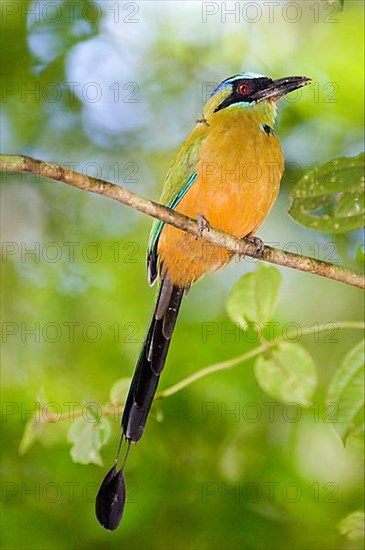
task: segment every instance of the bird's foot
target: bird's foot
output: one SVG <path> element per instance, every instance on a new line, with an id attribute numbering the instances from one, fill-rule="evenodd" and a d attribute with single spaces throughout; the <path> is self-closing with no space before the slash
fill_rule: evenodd
<path id="1" fill-rule="evenodd" d="M 198 226 L 200 234 L 201 235 L 202 235 L 204 231 L 210 231 L 211 227 L 207 219 L 202 215 L 198 215 L 196 218 L 197 222 L 198 222 Z"/>
<path id="2" fill-rule="evenodd" d="M 254 235 L 250 234 L 245 238 L 251 243 L 252 243 L 256 250 L 256 254 L 260 259 L 262 257 L 265 249 L 265 245 L 263 241 L 258 237 Z"/>

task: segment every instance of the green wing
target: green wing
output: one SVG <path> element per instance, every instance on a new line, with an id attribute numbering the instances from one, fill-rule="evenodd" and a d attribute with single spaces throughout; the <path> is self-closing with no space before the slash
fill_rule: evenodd
<path id="1" fill-rule="evenodd" d="M 159 202 L 173 209 L 175 208 L 186 194 L 195 181 L 198 174 L 194 170 L 198 162 L 200 149 L 205 135 L 195 137 L 191 134 L 182 145 L 173 162 L 167 174 L 162 194 Z M 154 283 L 158 274 L 158 259 L 157 250 L 159 238 L 164 225 L 162 221 L 155 219 L 151 230 L 147 254 L 147 267 L 148 281 L 151 286 Z"/>

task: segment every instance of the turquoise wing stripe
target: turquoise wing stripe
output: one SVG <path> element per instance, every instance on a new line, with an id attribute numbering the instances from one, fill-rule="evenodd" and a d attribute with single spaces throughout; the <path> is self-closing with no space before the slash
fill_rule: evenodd
<path id="1" fill-rule="evenodd" d="M 197 178 L 198 174 L 195 172 L 189 179 L 188 181 L 175 197 L 169 202 L 166 206 L 172 209 L 176 208 L 176 207 L 180 202 Z M 149 251 L 152 251 L 157 244 L 160 235 L 163 228 L 165 222 L 158 220 L 154 233 L 153 237 L 150 242 Z"/>
<path id="2" fill-rule="evenodd" d="M 147 262 L 147 268 L 149 283 L 153 284 L 157 276 L 157 247 L 159 238 L 165 222 L 160 220 L 156 220 L 154 224 L 148 249 Z M 194 172 L 184 186 L 180 190 L 166 206 L 173 209 L 177 206 L 196 180 L 198 176 L 198 172 Z"/>

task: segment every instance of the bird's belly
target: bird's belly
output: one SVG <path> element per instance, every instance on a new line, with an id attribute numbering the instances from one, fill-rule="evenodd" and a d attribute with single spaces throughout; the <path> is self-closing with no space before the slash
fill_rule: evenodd
<path id="1" fill-rule="evenodd" d="M 257 147 L 253 151 L 260 151 L 256 156 L 251 149 L 248 156 L 245 149 L 239 158 L 229 150 L 224 154 L 205 155 L 205 162 L 199 162 L 197 167 L 198 177 L 188 192 L 178 205 L 176 210 L 192 218 L 203 216 L 212 227 L 242 238 L 256 231 L 266 217 L 277 196 L 283 168 L 283 162 L 280 145 L 274 136 L 269 137 L 262 135 L 266 140 L 270 140 L 271 149 L 267 149 L 264 156 Z M 158 250 L 163 272 L 167 274 L 174 284 L 185 287 L 189 286 L 206 272 L 222 267 L 231 259 L 232 253 L 227 250 L 168 225 L 166 225 L 161 233 Z M 225 158 L 225 162 L 217 162 L 217 158 Z"/>

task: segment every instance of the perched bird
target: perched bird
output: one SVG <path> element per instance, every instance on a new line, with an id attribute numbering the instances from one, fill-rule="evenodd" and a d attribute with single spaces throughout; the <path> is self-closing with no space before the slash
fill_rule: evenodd
<path id="1" fill-rule="evenodd" d="M 182 145 L 171 165 L 167 174 L 160 202 L 175 210 L 200 221 L 202 228 L 211 226 L 240 238 L 249 237 L 259 246 L 261 241 L 255 238 L 255 233 L 267 216 L 277 197 L 284 168 L 284 159 L 280 144 L 273 130 L 276 113 L 276 103 L 282 96 L 309 83 L 309 78 L 296 76 L 274 80 L 254 73 L 241 73 L 226 79 L 217 86 L 208 99 L 194 128 Z M 221 268 L 233 258 L 231 252 L 155 219 L 152 227 L 147 256 L 148 281 L 151 286 L 159 277 L 160 283 L 151 323 L 135 369 L 122 417 L 122 435 L 115 464 L 103 481 L 96 500 L 96 511 L 99 521 L 105 528 L 113 530 L 118 526 L 123 512 L 125 497 L 124 468 L 131 442 L 136 442 L 141 438 L 166 358 L 182 299 L 190 286 L 207 272 Z M 116 469 L 123 437 L 128 445 L 121 469 Z"/>

